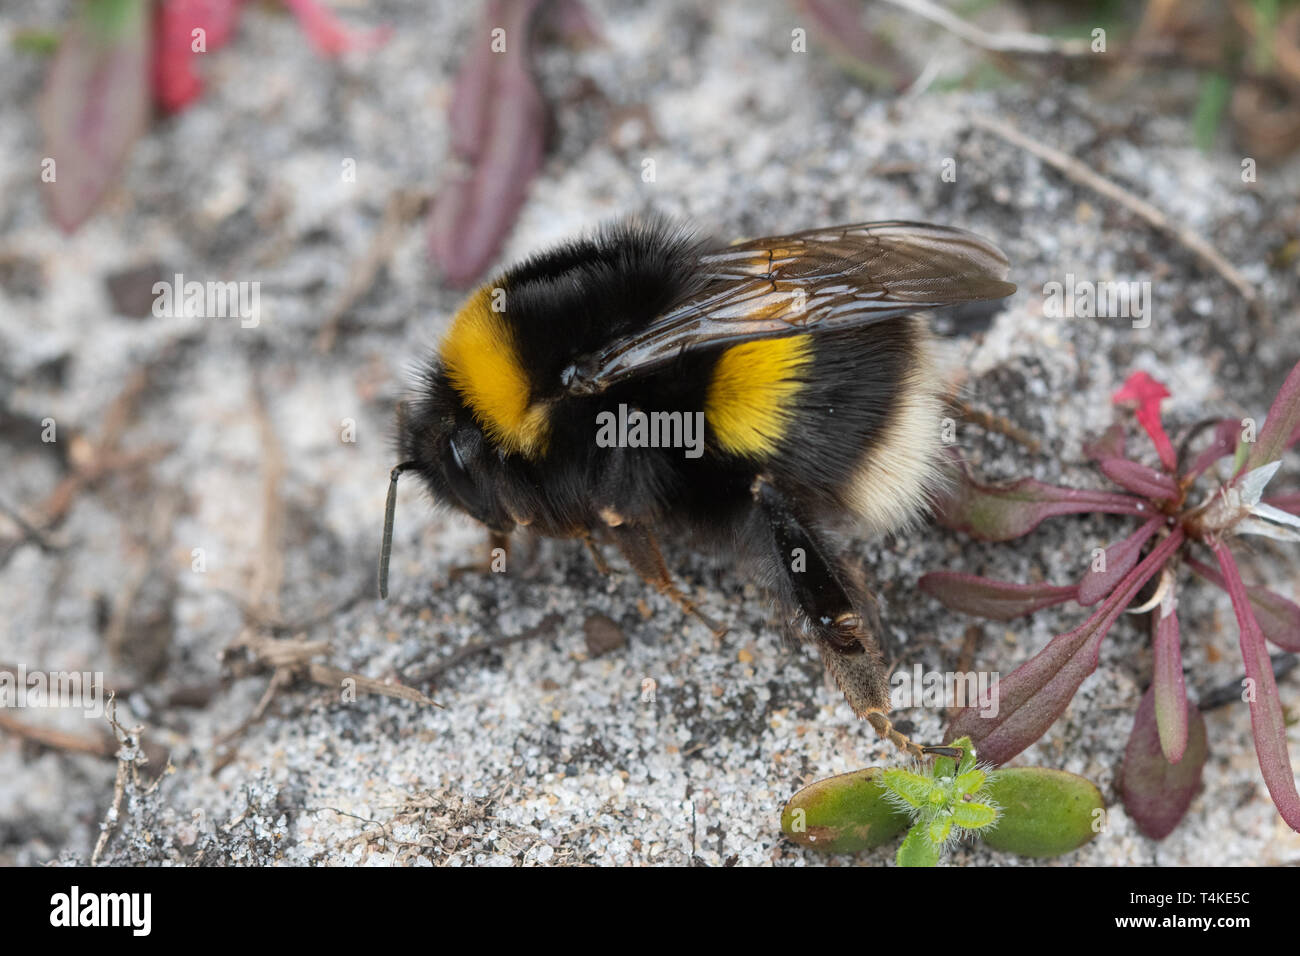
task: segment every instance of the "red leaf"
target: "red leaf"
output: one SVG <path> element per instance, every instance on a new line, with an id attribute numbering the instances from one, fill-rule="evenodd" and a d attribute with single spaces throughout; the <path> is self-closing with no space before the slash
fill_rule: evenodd
<path id="1" fill-rule="evenodd" d="M 1239 625 L 1241 647 L 1247 678 L 1254 686 L 1254 693 L 1249 702 L 1255 747 L 1263 778 L 1275 805 L 1285 822 L 1294 830 L 1300 831 L 1300 795 L 1297 790 L 1288 752 L 1287 728 L 1263 634 L 1257 622 L 1232 553 L 1222 541 L 1213 545 Z"/>
<path id="2" fill-rule="evenodd" d="M 1046 584 L 1023 585 L 998 581 L 972 575 L 953 572 L 933 572 L 923 576 L 917 584 L 920 590 L 935 597 L 950 609 L 994 620 L 1008 620 L 1031 614 L 1041 609 L 1074 599 L 1077 589 L 1072 586 L 1054 586 Z"/>
<path id="3" fill-rule="evenodd" d="M 1300 652 L 1300 606 L 1263 586 L 1247 586 L 1246 590 L 1257 621 L 1266 639 L 1282 649 L 1293 652 Z M 1185 561 L 1193 571 L 1227 592 L 1227 583 L 1217 569 L 1189 557 Z"/>
<path id="4" fill-rule="evenodd" d="M 1279 391 L 1242 469 L 1243 474 L 1278 460 L 1300 429 L 1300 362 L 1290 372 Z"/>
<path id="5" fill-rule="evenodd" d="M 1157 608 L 1152 615 L 1153 645 L 1153 685 L 1156 723 L 1158 728 L 1160 745 L 1165 759 L 1171 764 L 1178 764 L 1183 758 L 1188 742 L 1188 707 L 1181 655 L 1179 623 L 1175 607 L 1166 615 L 1163 608 Z"/>
<path id="6" fill-rule="evenodd" d="M 450 283 L 463 286 L 474 280 L 495 257 L 525 198 L 528 187 L 542 163 L 547 110 L 530 68 L 528 35 L 540 2 L 529 0 L 507 5 L 498 1 L 488 3 L 473 38 L 473 46 L 458 75 L 450 110 L 453 149 L 466 169 L 447 172 L 429 214 L 429 252 Z M 505 31 L 505 51 L 492 52 L 491 30 L 500 25 Z"/>
<path id="7" fill-rule="evenodd" d="M 1292 492 L 1264 499 L 1266 503 L 1295 515 L 1300 515 L 1300 492 Z"/>
<path id="8" fill-rule="evenodd" d="M 1079 584 L 1078 593 L 1078 603 L 1086 607 L 1094 604 L 1111 591 L 1138 561 L 1142 548 L 1150 537 L 1164 524 L 1164 518 L 1155 518 L 1145 524 L 1131 536 L 1106 548 L 1104 559 L 1105 570 L 1095 571 L 1090 567 Z"/>
<path id="9" fill-rule="evenodd" d="M 1114 423 L 1102 435 L 1090 442 L 1084 444 L 1082 449 L 1085 455 L 1094 460 L 1099 461 L 1108 458 L 1121 458 L 1126 457 L 1125 451 L 1126 441 L 1125 429 L 1122 424 Z"/>
<path id="10" fill-rule="evenodd" d="M 215 50 L 226 43 L 232 34 L 238 17 L 240 0 L 165 0 L 157 6 L 154 21 L 152 83 L 154 98 L 164 111 L 177 112 L 198 97 L 202 89 L 202 80 L 194 69 L 196 57 Z M 194 50 L 196 29 L 202 31 L 202 53 Z"/>
<path id="11" fill-rule="evenodd" d="M 1161 400 L 1170 396 L 1166 387 L 1145 372 L 1140 371 L 1131 374 L 1122 387 L 1113 394 L 1112 403 L 1135 403 L 1137 420 L 1151 438 L 1166 470 L 1172 473 L 1176 468 L 1176 455 L 1172 445 L 1163 428 L 1160 411 Z"/>
<path id="12" fill-rule="evenodd" d="M 1149 517 L 1153 510 L 1150 505 L 1132 496 L 1113 492 L 1077 490 L 1048 485 L 1033 479 L 1022 479 L 1005 486 L 983 485 L 974 480 L 964 464 L 954 462 L 956 475 L 949 492 L 936 505 L 936 520 L 945 527 L 966 533 L 981 540 L 1004 541 L 1025 535 L 1048 517 L 1078 513 L 1110 513 Z"/>
<path id="13" fill-rule="evenodd" d="M 1183 475 L 1185 485 L 1199 476 L 1217 461 L 1234 453 L 1241 435 L 1241 422 L 1231 419 L 1224 419 L 1217 424 L 1211 443 L 1199 453 Z"/>
<path id="14" fill-rule="evenodd" d="M 324 56 L 336 56 L 351 50 L 372 50 L 385 43 L 391 34 L 391 27 L 381 27 L 366 31 L 355 31 L 346 27 L 334 15 L 315 0 L 283 0 L 296 17 L 313 45 Z"/>
<path id="15" fill-rule="evenodd" d="M 1131 572 L 1091 617 L 1076 629 L 1053 639 L 1043 650 L 992 686 L 998 712 L 984 717 L 979 706 L 961 708 L 947 729 L 946 741 L 969 735 L 978 747 L 981 758 L 996 764 L 1004 763 L 1038 740 L 1061 715 L 1085 678 L 1096 669 L 1101 640 L 1143 585 L 1164 566 L 1185 539 L 1181 528 L 1176 528 Z"/>
<path id="16" fill-rule="evenodd" d="M 1179 492 L 1178 485 L 1172 476 L 1137 462 L 1122 458 L 1104 458 L 1099 463 L 1100 470 L 1110 479 L 1128 490 L 1155 500 L 1175 499 Z"/>
<path id="17" fill-rule="evenodd" d="M 73 232 L 91 213 L 112 183 L 135 141 L 147 124 L 149 108 L 148 81 L 148 21 L 146 0 L 97 0 L 86 4 L 61 41 L 50 71 L 40 110 L 48 157 L 54 161 L 54 181 L 43 183 L 54 219 L 66 232 Z"/>
<path id="18" fill-rule="evenodd" d="M 1187 744 L 1182 759 L 1176 763 L 1169 762 L 1163 753 L 1156 717 L 1156 693 L 1154 685 L 1144 695 L 1139 705 L 1125 753 L 1120 784 L 1125 809 L 1141 831 L 1152 839 L 1163 839 L 1171 833 L 1183 817 L 1200 788 L 1203 769 L 1208 753 L 1204 720 L 1199 710 L 1184 703 L 1188 729 Z"/>

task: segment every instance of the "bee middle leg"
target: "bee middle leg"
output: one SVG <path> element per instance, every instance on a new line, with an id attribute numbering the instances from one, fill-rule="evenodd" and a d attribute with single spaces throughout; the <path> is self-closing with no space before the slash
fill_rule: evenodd
<path id="1" fill-rule="evenodd" d="M 875 634 L 879 629 L 874 600 L 864 591 L 851 598 L 849 590 L 852 577 L 841 558 L 835 556 L 787 498 L 764 477 L 757 478 L 753 486 L 754 497 L 771 535 L 772 556 L 782 569 L 776 584 L 798 637 L 816 643 L 825 666 L 857 716 L 867 721 L 879 734 L 900 749 L 918 758 L 926 753 L 949 753 L 949 748 L 922 747 L 895 729 L 885 714 L 891 709 L 887 670 Z"/>
<path id="2" fill-rule="evenodd" d="M 707 615 L 677 587 L 665 563 L 654 535 L 646 526 L 634 523 L 620 522 L 608 526 L 608 531 L 613 542 L 642 579 L 673 600 L 682 610 L 698 619 L 713 632 L 715 637 L 722 637 L 729 627 L 714 620 Z"/>

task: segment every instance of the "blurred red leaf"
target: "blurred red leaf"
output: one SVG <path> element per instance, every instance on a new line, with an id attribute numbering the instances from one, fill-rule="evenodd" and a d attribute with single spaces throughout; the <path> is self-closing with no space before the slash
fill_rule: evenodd
<path id="1" fill-rule="evenodd" d="M 232 34 L 238 17 L 240 0 L 163 0 L 156 8 L 153 37 L 152 85 L 154 97 L 162 109 L 168 112 L 178 111 L 198 97 L 202 90 L 202 80 L 194 68 L 196 56 L 203 55 L 193 49 L 197 41 L 194 31 L 201 30 L 202 50 L 209 53 L 225 44 Z"/>
<path id="2" fill-rule="evenodd" d="M 1300 492 L 1292 492 L 1264 499 L 1266 503 L 1292 514 L 1300 515 Z"/>
<path id="3" fill-rule="evenodd" d="M 1122 582 L 1091 617 L 1076 629 L 1053 639 L 1045 648 L 1006 677 L 996 682 L 993 688 L 998 711 L 985 717 L 978 706 L 960 709 L 948 728 L 944 740 L 949 741 L 969 735 L 978 748 L 981 758 L 996 765 L 1006 762 L 1039 739 L 1061 715 L 1085 678 L 1096 669 L 1101 641 L 1142 586 L 1164 565 L 1185 539 L 1181 529 L 1174 529 Z"/>
<path id="4" fill-rule="evenodd" d="M 1203 473 L 1217 461 L 1234 453 L 1241 434 L 1241 423 L 1233 419 L 1225 419 L 1217 423 L 1212 440 L 1209 445 L 1198 454 L 1183 475 L 1184 483 L 1188 483 Z"/>
<path id="5" fill-rule="evenodd" d="M 1287 447 L 1300 435 L 1300 362 L 1289 373 L 1273 402 L 1263 425 L 1241 471 L 1243 474 L 1278 460 Z"/>
<path id="6" fill-rule="evenodd" d="M 1136 419 L 1153 441 L 1162 463 L 1167 471 L 1174 472 L 1177 463 L 1175 451 L 1163 427 L 1160 410 L 1161 401 L 1171 395 L 1166 387 L 1145 372 L 1139 371 L 1130 375 L 1123 385 L 1111 396 L 1114 404 L 1136 404 Z"/>
<path id="7" fill-rule="evenodd" d="M 1031 614 L 1043 608 L 1073 600 L 1077 589 L 1072 586 L 1054 586 L 1046 584 L 1033 584 L 1025 585 L 998 581 L 972 575 L 953 572 L 933 572 L 923 576 L 918 583 L 920 590 L 935 597 L 950 609 L 994 620 L 1008 620 Z"/>
<path id="8" fill-rule="evenodd" d="M 1156 691 L 1153 685 L 1144 695 L 1139 705 L 1125 753 L 1120 784 L 1126 811 L 1141 831 L 1150 838 L 1159 840 L 1169 835 L 1183 817 L 1200 788 L 1202 773 L 1208 752 L 1204 720 L 1199 710 L 1184 703 L 1188 739 L 1182 757 L 1177 763 L 1170 762 L 1163 753 L 1156 714 Z"/>
<path id="9" fill-rule="evenodd" d="M 386 42 L 391 34 L 391 28 L 386 26 L 368 30 L 354 30 L 347 27 L 316 0 L 283 0 L 297 18 L 317 52 L 327 56 L 336 56 L 352 50 L 368 50 L 376 48 Z"/>
<path id="10" fill-rule="evenodd" d="M 522 205 L 529 185 L 541 166 L 548 111 L 532 74 L 529 58 L 530 36 L 540 0 L 523 0 L 511 4 L 490 0 L 474 33 L 471 48 L 458 74 L 449 114 L 453 150 L 464 169 L 450 163 L 429 215 L 429 252 L 450 284 L 465 285 L 477 278 L 497 254 Z M 492 50 L 492 29 L 501 28 L 505 47 L 500 53 Z"/>
<path id="11" fill-rule="evenodd" d="M 149 112 L 148 3 L 144 0 L 94 0 L 84 5 L 62 39 L 48 77 L 40 111 L 48 159 L 54 160 L 54 181 L 43 183 L 53 218 L 67 232 L 73 231 L 88 217 L 108 189 L 137 137 L 145 128 Z"/>
<path id="12" fill-rule="evenodd" d="M 1212 544 L 1238 621 L 1240 642 L 1247 678 L 1254 686 L 1249 701 L 1255 749 L 1263 777 L 1275 806 L 1286 823 L 1300 833 L 1300 795 L 1297 791 L 1288 751 L 1286 723 L 1263 634 L 1256 619 L 1232 553 L 1221 540 Z"/>
<path id="13" fill-rule="evenodd" d="M 1084 444 L 1082 449 L 1085 455 L 1094 460 L 1099 461 L 1108 458 L 1125 458 L 1126 437 L 1125 430 L 1122 424 L 1114 423 L 1104 433 L 1090 442 Z"/>

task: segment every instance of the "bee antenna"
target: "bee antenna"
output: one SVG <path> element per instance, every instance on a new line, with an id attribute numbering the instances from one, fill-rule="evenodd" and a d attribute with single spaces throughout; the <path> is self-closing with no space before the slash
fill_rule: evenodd
<path id="1" fill-rule="evenodd" d="M 417 462 L 407 461 L 397 465 L 390 471 L 390 482 L 386 502 L 378 576 L 379 594 L 381 599 L 386 599 L 388 595 L 388 577 L 398 478 L 405 470 L 414 466 Z"/>

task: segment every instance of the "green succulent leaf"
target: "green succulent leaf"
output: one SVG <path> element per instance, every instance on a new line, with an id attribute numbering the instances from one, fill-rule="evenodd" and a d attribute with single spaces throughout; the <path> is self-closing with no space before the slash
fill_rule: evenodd
<path id="1" fill-rule="evenodd" d="M 785 806 L 782 815 L 782 831 L 793 841 L 809 848 L 836 853 L 852 853 L 889 843 L 909 825 L 909 817 L 891 802 L 881 781 L 882 768 L 872 767 L 818 781 L 798 791 Z"/>
<path id="2" fill-rule="evenodd" d="M 917 824 L 909 832 L 899 848 L 896 859 L 897 865 L 901 867 L 933 867 L 939 863 L 943 845 L 932 840 L 925 824 Z"/>
<path id="3" fill-rule="evenodd" d="M 981 832 L 982 839 L 991 848 L 1030 857 L 1052 857 L 1077 849 L 1095 836 L 1104 820 L 1105 802 L 1096 786 L 1081 776 L 1058 770 L 1043 768 L 1012 768 L 999 770 L 985 789 L 989 799 L 1002 809 L 996 826 Z"/>

